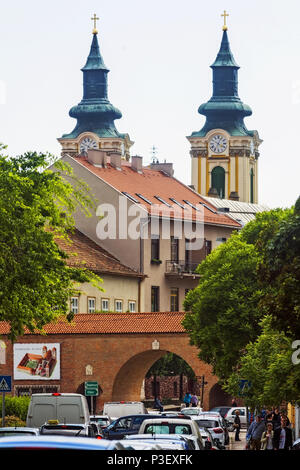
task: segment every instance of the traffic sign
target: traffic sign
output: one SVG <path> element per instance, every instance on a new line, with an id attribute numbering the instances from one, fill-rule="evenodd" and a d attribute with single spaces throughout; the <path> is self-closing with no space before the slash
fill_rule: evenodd
<path id="1" fill-rule="evenodd" d="M 251 383 L 250 381 L 243 379 L 239 381 L 239 396 L 242 397 L 246 397 L 252 384 Z"/>
<path id="2" fill-rule="evenodd" d="M 0 376 L 0 392 L 11 392 L 12 390 L 12 377 L 10 376 Z"/>
<path id="3" fill-rule="evenodd" d="M 99 395 L 99 387 L 98 382 L 94 381 L 87 381 L 89 382 L 85 382 L 85 396 L 89 396 L 90 397 Z"/>

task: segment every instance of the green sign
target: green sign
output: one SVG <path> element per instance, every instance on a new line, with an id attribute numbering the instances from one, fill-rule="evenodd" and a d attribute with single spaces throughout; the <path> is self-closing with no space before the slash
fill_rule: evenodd
<path id="1" fill-rule="evenodd" d="M 98 382 L 94 381 L 88 381 L 90 382 L 85 382 L 85 396 L 98 396 L 99 394 L 99 389 Z"/>

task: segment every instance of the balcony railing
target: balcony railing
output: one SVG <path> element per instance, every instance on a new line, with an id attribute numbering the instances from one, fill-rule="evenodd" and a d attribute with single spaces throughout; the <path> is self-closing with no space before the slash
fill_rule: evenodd
<path id="1" fill-rule="evenodd" d="M 188 263 L 184 261 L 180 260 L 176 261 L 167 260 L 169 261 L 166 261 L 166 274 L 173 274 L 177 275 L 184 274 L 197 275 L 197 274 L 196 270 L 199 264 L 200 263 Z"/>

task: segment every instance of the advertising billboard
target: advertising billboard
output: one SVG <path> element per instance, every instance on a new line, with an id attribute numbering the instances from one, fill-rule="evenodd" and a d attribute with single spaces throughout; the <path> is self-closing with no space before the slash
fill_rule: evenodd
<path id="1" fill-rule="evenodd" d="M 60 343 L 16 343 L 14 346 L 14 380 L 60 380 Z"/>

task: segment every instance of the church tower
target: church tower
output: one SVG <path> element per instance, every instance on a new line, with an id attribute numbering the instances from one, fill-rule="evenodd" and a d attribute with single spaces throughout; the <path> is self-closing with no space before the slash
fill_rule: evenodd
<path id="1" fill-rule="evenodd" d="M 236 63 L 230 48 L 226 23 L 226 12 L 224 12 L 224 20 L 223 35 L 220 49 L 216 59 L 211 67 L 213 72 L 213 95 L 208 102 L 200 106 L 198 112 L 207 118 L 202 129 L 187 137 L 191 145 L 192 169 L 192 184 L 197 192 L 206 196 L 211 196 L 251 203 L 258 203 L 258 169 L 259 147 L 262 142 L 257 131 L 248 130 L 244 122 L 244 118 L 252 114 L 251 108 L 242 102 L 238 94 L 238 73 L 239 67 Z"/>
<path id="2" fill-rule="evenodd" d="M 101 55 L 97 36 L 96 21 L 98 19 L 95 14 L 92 19 L 94 23 L 93 37 L 89 55 L 86 62 L 85 66 L 81 69 L 83 73 L 83 98 L 79 104 L 71 108 L 69 115 L 77 120 L 77 124 L 72 132 L 64 135 L 58 140 L 62 146 L 62 155 L 66 154 L 73 155 L 86 154 L 89 149 L 100 149 L 109 153 L 111 151 L 121 153 L 124 159 L 129 160 L 130 156 L 130 148 L 133 143 L 130 139 L 128 134 L 122 134 L 117 131 L 114 121 L 122 117 L 121 112 L 111 104 L 108 98 L 108 90 L 107 77 L 109 70 L 105 65 Z"/>

